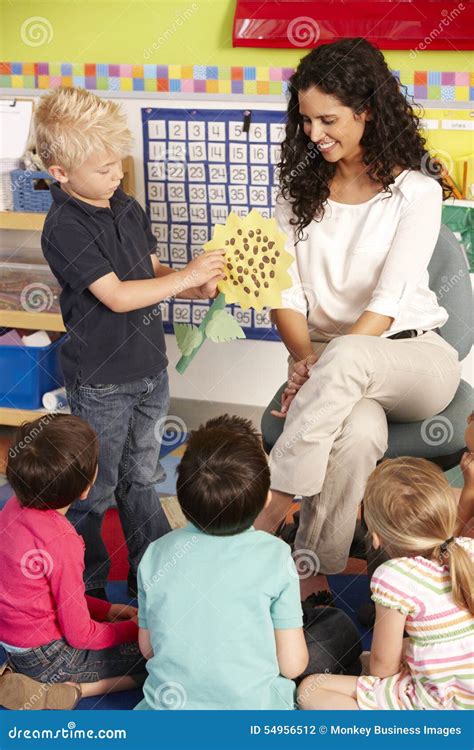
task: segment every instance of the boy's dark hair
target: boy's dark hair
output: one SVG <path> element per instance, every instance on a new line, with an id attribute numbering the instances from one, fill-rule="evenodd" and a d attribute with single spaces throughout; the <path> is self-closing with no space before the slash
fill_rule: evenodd
<path id="1" fill-rule="evenodd" d="M 249 421 L 242 418 L 226 415 L 209 421 L 198 429 L 190 433 L 187 448 L 178 468 L 177 489 L 178 500 L 185 516 L 189 521 L 206 533 L 217 536 L 222 536 L 238 534 L 249 528 L 264 507 L 270 486 L 270 473 L 260 436 Z"/>
<path id="2" fill-rule="evenodd" d="M 78 417 L 65 414 L 48 414 L 36 420 L 22 424 L 17 430 L 13 444 L 8 452 L 6 475 L 21 505 L 42 510 L 59 509 L 68 506 L 82 494 L 88 485 L 92 483 L 97 465 L 99 448 L 96 434 L 87 422 Z"/>

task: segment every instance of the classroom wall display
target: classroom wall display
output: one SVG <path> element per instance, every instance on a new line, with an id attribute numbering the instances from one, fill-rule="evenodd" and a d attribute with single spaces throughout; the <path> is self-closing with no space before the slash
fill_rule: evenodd
<path id="1" fill-rule="evenodd" d="M 79 86 L 92 90 L 122 93 L 140 92 L 224 95 L 228 94 L 269 96 L 285 94 L 287 81 L 294 71 L 294 67 L 259 66 L 135 64 L 26 62 L 6 62 L 0 62 L 0 87 L 7 89 L 27 89 L 36 88 L 44 90 L 58 86 Z M 445 71 L 441 69 L 409 70 L 407 65 L 403 71 L 393 69 L 393 73 L 407 88 L 407 94 L 421 100 L 467 102 L 474 100 L 474 72 L 464 71 Z"/>
<path id="2" fill-rule="evenodd" d="M 278 184 L 276 164 L 279 160 L 280 144 L 284 136 L 284 112 L 276 110 L 143 108 L 142 115 L 146 203 L 154 234 L 157 239 L 157 254 L 163 263 L 177 269 L 183 268 L 193 257 L 202 252 L 203 245 L 210 240 L 214 224 L 224 224 L 231 210 L 241 217 L 247 215 L 252 208 L 257 208 L 264 218 L 271 218 Z M 191 323 L 199 325 L 208 311 L 210 303 L 177 299 L 163 303 L 162 313 L 165 330 L 172 333 L 173 323 Z M 248 338 L 274 340 L 280 339 L 270 321 L 268 310 L 243 310 L 237 305 L 230 305 L 232 312 Z"/>

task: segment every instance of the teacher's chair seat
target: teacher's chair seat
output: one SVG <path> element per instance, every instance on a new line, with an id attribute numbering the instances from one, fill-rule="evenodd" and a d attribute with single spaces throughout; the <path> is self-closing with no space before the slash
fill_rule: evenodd
<path id="1" fill-rule="evenodd" d="M 388 422 L 388 448 L 384 458 L 407 456 L 426 458 L 436 463 L 445 471 L 457 465 L 465 449 L 464 436 L 467 418 L 473 408 L 473 388 L 462 379 L 453 400 L 443 412 L 426 420 L 407 423 Z M 463 249 L 453 233 L 448 227 L 442 225 L 436 246 L 428 268 L 430 287 L 436 294 L 439 302 L 449 313 L 449 320 L 440 330 L 442 337 L 456 349 L 461 362 L 469 353 L 472 345 L 473 329 L 473 298 L 468 265 Z M 269 453 L 283 431 L 285 420 L 272 416 L 271 410 L 280 408 L 282 394 L 287 384 L 286 380 L 273 398 L 262 417 L 261 428 L 265 450 Z"/>

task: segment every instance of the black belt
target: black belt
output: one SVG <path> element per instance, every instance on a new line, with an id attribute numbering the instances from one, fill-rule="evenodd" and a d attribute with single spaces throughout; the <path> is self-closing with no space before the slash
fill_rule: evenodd
<path id="1" fill-rule="evenodd" d="M 414 338 L 427 332 L 426 330 L 411 329 L 409 330 L 404 330 L 389 336 L 386 338 L 393 339 L 399 339 Z M 434 333 L 435 332 L 439 334 L 439 329 L 434 329 Z"/>

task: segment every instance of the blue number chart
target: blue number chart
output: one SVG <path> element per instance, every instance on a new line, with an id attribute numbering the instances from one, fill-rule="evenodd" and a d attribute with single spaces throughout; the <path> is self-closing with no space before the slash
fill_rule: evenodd
<path id="1" fill-rule="evenodd" d="M 214 224 L 224 223 L 230 210 L 243 216 L 256 207 L 265 218 L 271 217 L 278 184 L 276 165 L 280 157 L 280 144 L 284 136 L 284 111 L 230 109 L 161 109 L 147 108 L 142 110 L 146 203 L 154 234 L 157 239 L 157 253 L 163 263 L 179 270 L 202 251 L 202 246 L 211 238 Z M 173 332 L 173 322 L 200 324 L 210 305 L 203 301 L 176 300 L 162 304 L 164 327 L 167 332 Z M 230 305 L 230 309 L 250 339 L 280 340 L 270 321 L 268 309 L 258 312 L 251 309 L 244 312 L 238 305 Z"/>

